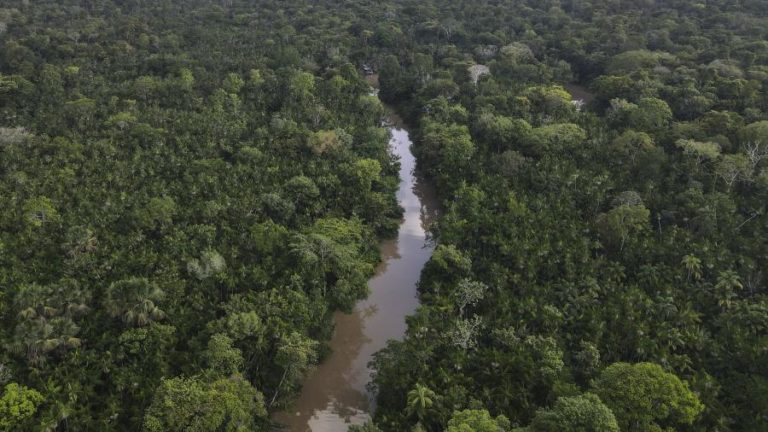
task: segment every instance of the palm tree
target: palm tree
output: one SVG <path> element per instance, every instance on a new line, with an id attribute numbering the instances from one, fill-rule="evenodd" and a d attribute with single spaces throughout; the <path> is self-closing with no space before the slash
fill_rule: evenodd
<path id="1" fill-rule="evenodd" d="M 81 340 L 75 336 L 79 333 L 79 328 L 69 317 L 54 317 L 49 319 L 41 316 L 36 318 L 23 320 L 15 327 L 14 342 L 9 346 L 13 352 L 26 354 L 27 360 L 32 364 L 39 366 L 45 362 L 48 354 L 59 349 L 75 348 L 81 346 Z"/>
<path id="2" fill-rule="evenodd" d="M 736 297 L 735 291 L 743 289 L 743 286 L 737 273 L 732 270 L 728 270 L 719 273 L 715 287 L 717 297 L 719 306 L 729 309 L 733 301 Z"/>
<path id="3" fill-rule="evenodd" d="M 422 421 L 427 412 L 433 405 L 436 394 L 426 386 L 417 383 L 413 390 L 409 391 L 407 395 L 407 406 L 406 411 L 409 416 L 416 415 L 420 422 Z"/>
<path id="4" fill-rule="evenodd" d="M 133 277 L 112 283 L 107 290 L 105 302 L 105 306 L 110 315 L 117 318 L 121 318 L 125 324 L 137 326 L 145 326 L 151 323 L 165 318 L 165 313 L 155 304 L 164 298 L 164 292 L 156 285 L 150 282 L 145 278 L 137 278 Z"/>
<path id="5" fill-rule="evenodd" d="M 696 280 L 700 280 L 702 276 L 701 269 L 701 260 L 693 255 L 689 254 L 684 256 L 682 260 L 682 264 L 687 271 L 687 278 L 689 281 L 692 276 Z"/>
<path id="6" fill-rule="evenodd" d="M 90 297 L 86 292 L 78 287 L 76 283 L 66 280 L 56 284 L 43 286 L 36 284 L 20 286 L 14 296 L 14 306 L 20 319 L 50 318 L 57 316 L 73 317 L 84 314 L 89 308 L 86 303 Z"/>
<path id="7" fill-rule="evenodd" d="M 11 350 L 17 353 L 26 353 L 27 359 L 34 364 L 41 364 L 45 361 L 48 354 L 60 349 L 77 348 L 82 342 L 76 336 L 80 330 L 74 320 L 78 316 L 87 312 L 89 308 L 86 303 L 89 296 L 74 283 L 70 281 L 65 280 L 57 284 L 45 285 L 32 284 L 20 286 L 14 296 L 13 301 L 14 308 L 17 312 L 18 322 L 15 328 L 15 334 L 13 342 L 9 346 Z"/>

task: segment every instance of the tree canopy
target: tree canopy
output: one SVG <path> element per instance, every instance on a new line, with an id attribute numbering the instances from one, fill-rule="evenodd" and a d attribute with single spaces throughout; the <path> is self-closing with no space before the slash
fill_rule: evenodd
<path id="1" fill-rule="evenodd" d="M 300 390 L 303 375 L 327 355 L 334 311 L 348 311 L 368 293 L 367 281 L 379 260 L 378 239 L 396 232 L 401 213 L 397 200 L 399 162 L 389 149 L 382 101 L 397 109 L 412 134 L 419 170 L 431 180 L 442 208 L 429 236 L 437 246 L 418 284 L 420 307 L 409 319 L 404 340 L 392 341 L 372 361 L 377 413 L 362 430 L 693 431 L 744 432 L 768 430 L 768 300 L 766 296 L 768 248 L 768 3 L 760 0 L 561 0 L 438 1 L 112 0 L 7 0 L 0 4 L 0 383 L 0 430 L 269 430 L 268 413 L 288 407 Z M 378 99 L 369 84 L 379 83 Z"/>

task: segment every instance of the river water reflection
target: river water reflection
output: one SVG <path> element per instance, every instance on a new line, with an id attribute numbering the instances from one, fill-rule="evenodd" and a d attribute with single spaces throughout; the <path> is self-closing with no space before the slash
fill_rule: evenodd
<path id="1" fill-rule="evenodd" d="M 388 339 L 401 339 L 406 329 L 405 317 L 415 312 L 418 305 L 416 285 L 423 267 L 431 255 L 434 246 L 427 240 L 426 228 L 436 215 L 437 204 L 432 189 L 415 172 L 415 159 L 410 150 L 411 142 L 408 132 L 395 114 L 389 114 L 390 144 L 392 150 L 400 159 L 400 184 L 397 196 L 404 213 L 397 237 L 381 244 L 382 261 L 376 270 L 376 275 L 369 281 L 370 297 L 358 303 L 352 314 L 335 313 L 335 331 L 330 344 L 333 352 L 305 380 L 301 395 L 290 410 L 275 415 L 274 420 L 285 426 L 286 430 L 293 432 L 344 432 L 352 424 L 362 424 L 369 418 L 374 396 L 365 389 L 371 375 L 367 365 L 374 353 L 384 347 Z"/>

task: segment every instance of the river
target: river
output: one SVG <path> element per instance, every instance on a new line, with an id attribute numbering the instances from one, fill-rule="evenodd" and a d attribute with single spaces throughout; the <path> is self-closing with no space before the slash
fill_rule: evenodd
<path id="1" fill-rule="evenodd" d="M 374 353 L 383 348 L 388 340 L 402 338 L 406 329 L 405 317 L 416 311 L 418 304 L 416 285 L 423 267 L 432 254 L 433 246 L 426 236 L 427 227 L 436 214 L 437 204 L 432 189 L 415 171 L 416 160 L 410 150 L 411 142 L 409 134 L 396 114 L 390 110 L 387 123 L 391 134 L 390 145 L 392 150 L 400 159 L 400 183 L 397 197 L 404 210 L 403 218 L 396 238 L 383 241 L 380 248 L 382 259 L 373 278 L 369 281 L 370 297 L 358 303 L 351 314 L 335 313 L 335 331 L 330 343 L 332 353 L 306 377 L 300 397 L 288 411 L 275 414 L 273 419 L 292 432 L 344 432 L 352 424 L 361 424 L 370 418 L 375 397 L 365 388 L 371 376 L 368 364 Z"/>

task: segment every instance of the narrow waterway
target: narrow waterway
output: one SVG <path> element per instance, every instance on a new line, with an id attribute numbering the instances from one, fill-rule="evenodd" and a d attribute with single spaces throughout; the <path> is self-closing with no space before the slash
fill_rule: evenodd
<path id="1" fill-rule="evenodd" d="M 351 314 L 335 313 L 335 331 L 331 341 L 332 354 L 305 379 L 301 395 L 290 410 L 275 415 L 274 420 L 285 426 L 286 430 L 293 432 L 344 432 L 352 424 L 362 424 L 369 418 L 374 396 L 365 389 L 370 377 L 368 364 L 374 353 L 384 347 L 388 339 L 400 339 L 406 330 L 405 317 L 413 313 L 418 305 L 416 287 L 422 268 L 431 255 L 434 246 L 427 240 L 426 228 L 437 212 L 436 201 L 431 189 L 415 172 L 415 159 L 410 150 L 411 142 L 408 132 L 395 114 L 391 113 L 387 119 L 391 134 L 390 145 L 392 150 L 400 159 L 400 184 L 397 196 L 404 213 L 397 237 L 383 242 L 381 246 L 382 261 L 369 283 L 370 297 L 359 303 Z"/>

